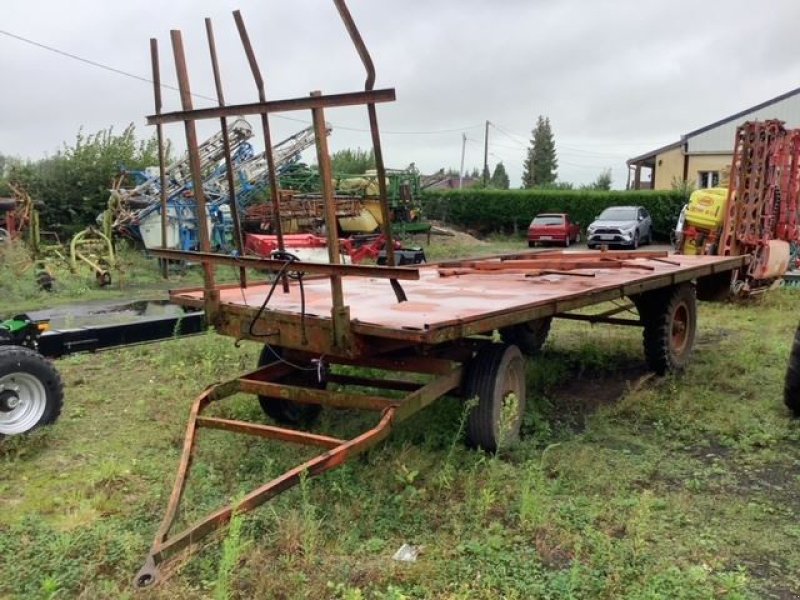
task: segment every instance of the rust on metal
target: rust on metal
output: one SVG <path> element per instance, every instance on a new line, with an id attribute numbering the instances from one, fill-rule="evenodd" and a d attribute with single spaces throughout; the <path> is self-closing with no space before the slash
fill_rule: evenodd
<path id="1" fill-rule="evenodd" d="M 231 146 L 227 123 L 227 117 L 222 116 L 219 121 L 222 135 L 224 159 L 226 167 L 226 179 L 228 187 L 228 202 L 233 223 L 234 244 L 239 255 L 244 255 L 244 244 L 241 221 L 236 195 L 233 163 L 231 153 Z M 205 22 L 211 63 L 215 82 L 217 100 L 220 106 L 224 106 L 225 102 L 216 50 L 216 46 L 211 19 L 206 17 Z M 242 266 L 239 270 L 239 280 L 242 288 L 247 288 L 246 270 Z M 162 219 L 162 228 L 164 228 L 163 239 L 166 240 L 166 219 Z M 166 242 L 161 245 L 166 248 Z M 166 189 L 162 185 L 162 190 Z"/>
<path id="2" fill-rule="evenodd" d="M 198 234 L 201 252 L 210 252 L 210 241 L 207 218 L 207 213 L 203 188 L 203 175 L 201 171 L 201 163 L 198 151 L 198 140 L 194 121 L 188 120 L 184 123 L 187 146 L 189 155 L 194 195 L 196 205 Z M 170 32 L 182 106 L 184 110 L 192 110 L 192 98 L 181 32 L 176 30 Z M 219 293 L 215 288 L 215 277 L 213 263 L 203 262 L 204 284 L 206 292 L 204 301 L 206 317 L 212 323 L 216 320 L 217 314 Z M 165 211 L 161 216 L 163 221 L 169 218 Z"/>
<path id="3" fill-rule="evenodd" d="M 396 101 L 395 89 L 379 89 L 372 91 L 322 95 L 318 97 L 303 97 L 290 99 L 232 105 L 220 107 L 189 110 L 164 113 L 160 115 L 151 115 L 147 117 L 147 125 L 154 125 L 183 122 L 187 120 L 204 120 L 224 117 L 233 117 L 266 113 L 270 114 L 306 110 L 321 107 L 334 107 L 359 106 L 368 103 L 379 103 Z"/>
<path id="4" fill-rule="evenodd" d="M 156 128 L 159 166 L 159 176 L 161 215 L 167 215 L 167 185 L 163 126 L 159 124 Z M 157 39 L 151 37 L 150 41 L 151 59 L 151 66 L 153 77 L 154 101 L 156 115 L 161 114 L 162 106 L 160 64 Z M 161 218 L 161 246 L 167 248 L 167 218 Z M 161 269 L 162 277 L 166 279 L 168 275 L 168 261 L 161 261 Z"/>
<path id="5" fill-rule="evenodd" d="M 325 263 L 317 263 L 297 261 L 292 263 L 289 270 L 311 274 L 327 275 L 336 274 L 357 277 L 380 278 L 391 278 L 403 280 L 414 280 L 419 279 L 419 269 L 408 267 L 389 267 L 373 265 L 333 265 Z M 285 267 L 286 261 L 249 256 L 235 256 L 206 252 L 194 252 L 166 249 L 157 249 L 152 252 L 153 255 L 174 260 L 201 261 L 217 264 L 251 268 L 274 272 L 279 272 Z M 217 289 L 239 289 L 239 286 L 221 286 Z"/>
<path id="6" fill-rule="evenodd" d="M 654 270 L 649 270 L 612 263 L 584 271 L 594 277 L 576 277 L 569 275 L 545 275 L 531 279 L 522 274 L 498 272 L 494 279 L 472 273 L 457 277 L 440 277 L 436 266 L 424 266 L 417 269 L 419 279 L 404 283 L 410 300 L 400 305 L 387 297 L 381 281 L 370 278 L 343 277 L 354 333 L 367 341 L 405 340 L 410 343 L 435 344 L 454 340 L 613 299 L 618 299 L 652 289 L 667 286 L 740 267 L 746 263 L 745 257 L 691 256 L 675 255 L 673 264 L 638 258 L 630 262 L 646 264 Z M 221 301 L 232 331 L 238 321 L 244 329 L 252 321 L 267 291 L 267 285 L 252 286 L 243 292 L 237 288 L 221 290 Z M 305 309 L 307 315 L 315 315 L 315 325 L 324 326 L 332 304 L 329 286 L 324 280 L 310 280 L 305 283 Z M 269 318 L 278 321 L 290 316 L 299 317 L 301 310 L 299 291 L 293 290 L 289 293 L 274 297 L 269 308 Z M 170 295 L 177 304 L 196 302 L 202 293 L 176 291 Z M 334 350 L 316 337 L 305 349 L 311 352 L 326 353 Z M 375 351 L 375 344 L 366 344 L 371 353 Z M 309 337 L 314 333 L 309 326 Z"/>

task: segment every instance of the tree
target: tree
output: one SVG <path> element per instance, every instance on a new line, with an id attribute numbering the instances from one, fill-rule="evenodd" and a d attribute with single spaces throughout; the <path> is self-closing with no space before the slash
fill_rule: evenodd
<path id="1" fill-rule="evenodd" d="M 375 169 L 375 158 L 373 149 L 367 150 L 358 149 L 345 149 L 335 152 L 331 156 L 331 166 L 334 174 L 360 175 L 371 169 Z"/>
<path id="2" fill-rule="evenodd" d="M 496 166 L 489 182 L 489 187 L 500 189 L 509 189 L 510 185 L 510 181 L 502 162 L 499 162 Z"/>
<path id="3" fill-rule="evenodd" d="M 596 191 L 611 191 L 612 178 L 611 169 L 607 168 L 600 173 L 594 182 L 590 184 L 581 187 L 581 189 Z"/>
<path id="4" fill-rule="evenodd" d="M 88 135 L 79 130 L 73 146 L 66 145 L 55 156 L 26 164 L 12 165 L 8 177 L 9 181 L 21 183 L 34 199 L 43 203 L 42 215 L 43 227 L 70 235 L 95 222 L 97 215 L 106 208 L 109 197 L 109 189 L 113 180 L 123 168 L 129 171 L 138 170 L 158 164 L 157 142 L 155 136 L 143 141 L 136 139 L 134 126 L 130 124 L 121 134 L 115 134 L 112 128 Z"/>
<path id="5" fill-rule="evenodd" d="M 539 115 L 536 126 L 532 132 L 531 142 L 523 168 L 522 184 L 525 189 L 553 183 L 557 178 L 557 161 L 554 138 L 549 119 Z"/>

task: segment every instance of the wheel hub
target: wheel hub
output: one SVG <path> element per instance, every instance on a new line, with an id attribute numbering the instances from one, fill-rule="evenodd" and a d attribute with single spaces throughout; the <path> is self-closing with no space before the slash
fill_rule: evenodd
<path id="1" fill-rule="evenodd" d="M 43 382 L 31 373 L 22 371 L 9 373 L 0 377 L 0 436 L 7 435 L 14 435 L 26 433 L 36 426 L 44 414 L 47 406 L 47 394 Z"/>
<path id="2" fill-rule="evenodd" d="M 9 390 L 5 390 L 0 391 L 0 412 L 6 413 L 11 412 L 17 408 L 20 403 L 20 399 L 16 391 Z"/>

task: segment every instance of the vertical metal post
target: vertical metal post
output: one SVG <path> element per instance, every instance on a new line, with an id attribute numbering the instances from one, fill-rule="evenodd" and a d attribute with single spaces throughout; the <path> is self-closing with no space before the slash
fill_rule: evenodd
<path id="1" fill-rule="evenodd" d="M 194 120 L 185 120 L 184 124 L 196 207 L 200 248 L 202 252 L 210 252 L 210 243 L 200 157 L 198 150 L 198 142 Z M 173 30 L 170 33 L 172 43 L 182 107 L 183 111 L 191 111 L 193 107 L 181 31 Z M 207 321 L 213 323 L 216 319 L 219 301 L 219 292 L 215 288 L 215 275 L 213 262 L 203 261 L 204 287 L 205 287 L 204 300 Z"/>
<path id="2" fill-rule="evenodd" d="M 157 134 L 160 186 L 161 212 L 161 241 L 162 248 L 167 248 L 167 227 L 168 223 L 167 188 L 165 157 L 163 134 L 163 124 L 158 124 L 156 128 Z M 151 57 L 154 91 L 155 113 L 160 115 L 162 108 L 160 69 L 157 38 L 150 38 Z M 164 279 L 168 279 L 168 260 L 161 258 L 161 272 Z"/>
<path id="3" fill-rule="evenodd" d="M 483 185 L 484 189 L 487 185 L 488 171 L 488 135 L 490 122 L 486 119 L 485 127 L 484 162 L 484 166 L 482 176 Z"/>
<path id="4" fill-rule="evenodd" d="M 268 168 L 268 179 L 271 201 L 273 206 L 274 222 L 273 226 L 277 237 L 278 247 L 281 252 L 285 251 L 281 220 L 280 203 L 274 157 L 272 147 L 270 128 L 268 114 L 264 111 L 261 115 L 262 128 L 265 144 L 265 152 Z M 241 14 L 238 10 L 233 12 L 234 19 L 238 30 L 259 95 L 259 102 L 267 102 L 264 82 Z M 288 277 L 284 276 L 282 282 L 283 291 L 289 293 Z"/>
<path id="5" fill-rule="evenodd" d="M 369 103 L 367 106 L 378 180 L 381 211 L 383 223 L 383 234 L 386 241 L 386 247 L 387 265 L 392 266 L 396 265 L 391 225 L 391 219 L 388 205 L 385 172 L 375 103 Z M 365 90 L 370 91 L 374 89 L 375 75 L 375 68 L 368 50 L 344 1 L 345 0 L 334 0 L 335 5 L 357 51 L 367 74 L 365 85 Z M 398 301 L 402 302 L 407 300 L 406 294 L 396 279 L 391 279 L 390 283 Z"/>
<path id="6" fill-rule="evenodd" d="M 235 247 L 240 256 L 244 255 L 244 243 L 241 228 L 241 224 L 235 190 L 234 166 L 232 162 L 230 142 L 226 117 L 221 117 L 220 121 L 226 169 L 226 177 L 228 185 L 228 197 L 231 214 Z M 215 83 L 218 102 L 221 107 L 225 105 L 224 98 L 211 19 L 206 17 L 205 21 L 210 54 Z M 243 289 L 247 287 L 246 271 L 242 266 L 239 270 L 240 285 Z"/>
<path id="7" fill-rule="evenodd" d="M 462 142 L 461 157 L 459 175 L 459 184 L 458 188 L 462 189 L 463 185 L 464 171 L 465 149 L 466 143 L 466 134 L 462 132 Z"/>
<path id="8" fill-rule="evenodd" d="M 327 143 L 327 134 L 323 108 L 314 108 L 312 112 L 313 125 L 315 133 L 316 148 L 322 189 L 322 194 L 325 210 L 325 217 L 329 262 L 333 264 L 340 264 L 340 259 L 336 211 L 332 181 L 332 168 Z M 340 347 L 345 347 L 349 328 L 349 309 L 344 304 L 342 281 L 341 275 L 334 274 L 330 276 L 332 299 L 332 314 L 335 344 Z M 314 91 L 309 95 L 314 96 L 322 95 L 320 91 Z"/>

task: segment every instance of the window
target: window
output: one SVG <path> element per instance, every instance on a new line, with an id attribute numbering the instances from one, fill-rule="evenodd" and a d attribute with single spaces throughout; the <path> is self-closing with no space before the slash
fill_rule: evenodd
<path id="1" fill-rule="evenodd" d="M 698 171 L 698 182 L 697 187 L 702 189 L 703 188 L 708 188 L 717 187 L 719 184 L 719 171 Z"/>

